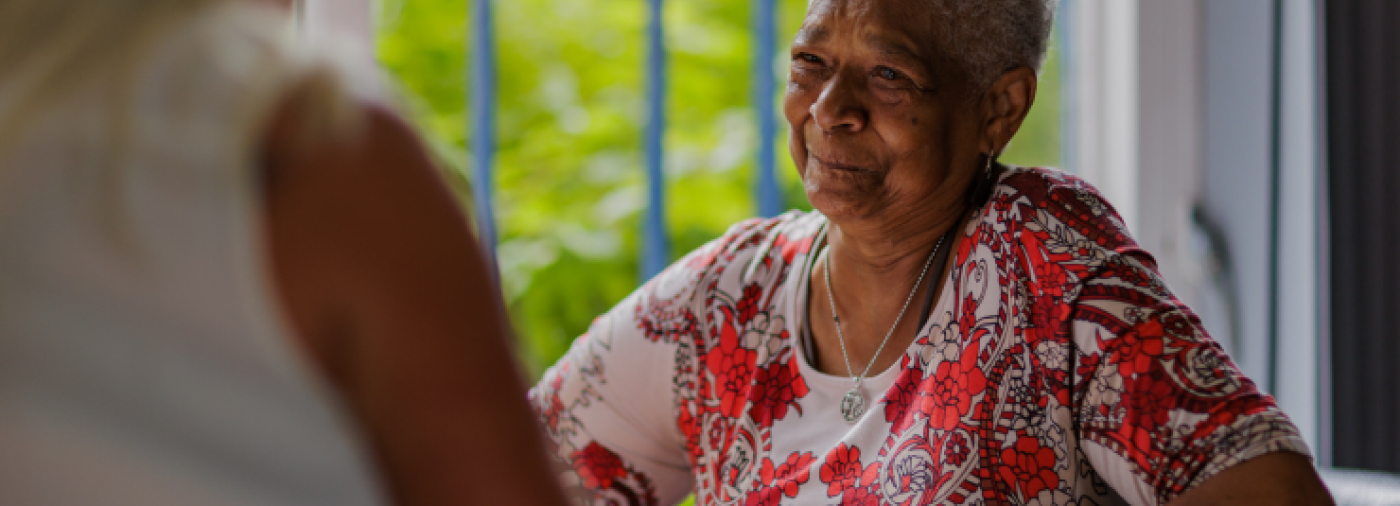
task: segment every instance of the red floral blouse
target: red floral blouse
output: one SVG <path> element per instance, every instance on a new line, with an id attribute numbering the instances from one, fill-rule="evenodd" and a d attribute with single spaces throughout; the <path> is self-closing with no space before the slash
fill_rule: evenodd
<path id="1" fill-rule="evenodd" d="M 586 504 L 673 504 L 693 492 L 698 504 L 1162 504 L 1235 463 L 1273 451 L 1308 452 L 1295 427 L 1211 340 L 1193 313 L 1172 296 L 1149 255 L 1133 242 L 1115 211 L 1086 182 L 1051 169 L 1010 168 L 1000 179 L 994 195 L 967 228 L 932 315 L 896 365 L 862 383 L 871 407 L 854 424 L 843 419 L 839 404 L 853 381 L 814 370 L 803 357 L 801 336 L 815 241 L 826 220 L 821 214 L 791 212 L 774 219 L 745 221 L 664 271 L 597 321 L 530 394 L 564 469 L 564 478 Z"/>

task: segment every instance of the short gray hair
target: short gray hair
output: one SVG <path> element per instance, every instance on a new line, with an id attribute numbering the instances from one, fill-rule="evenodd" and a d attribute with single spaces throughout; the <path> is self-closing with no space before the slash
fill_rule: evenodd
<path id="1" fill-rule="evenodd" d="M 1058 0 L 928 0 L 933 6 L 933 16 L 940 50 L 961 68 L 979 93 L 991 85 L 1002 73 L 1017 67 L 1026 66 L 1039 72 L 1046 54 Z"/>

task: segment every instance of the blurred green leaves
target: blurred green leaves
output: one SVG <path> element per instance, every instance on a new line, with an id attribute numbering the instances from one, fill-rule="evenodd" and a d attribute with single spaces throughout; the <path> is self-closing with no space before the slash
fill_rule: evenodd
<path id="1" fill-rule="evenodd" d="M 506 302 L 518 335 L 523 363 L 534 376 L 554 362 L 589 324 L 637 286 L 640 213 L 646 204 L 641 151 L 645 112 L 643 81 L 645 4 L 644 0 L 512 0 L 495 2 L 499 79 L 498 149 L 495 168 L 499 259 Z M 665 11 L 668 50 L 667 131 L 665 136 L 666 210 L 673 253 L 677 257 L 722 233 L 728 226 L 754 214 L 753 187 L 757 142 L 755 113 L 752 109 L 751 4 L 745 0 L 670 0 Z M 401 88 L 400 98 L 415 123 L 423 129 L 464 203 L 468 197 L 468 0 L 378 0 L 378 59 Z M 1054 164 L 1058 156 L 1058 86 L 1043 82 L 1036 108 L 1005 159 L 1016 162 Z M 785 134 L 776 139 L 780 183 L 788 207 L 809 209 L 787 152 Z M 784 48 L 803 17 L 806 0 L 780 0 L 779 48 Z M 770 56 L 779 84 L 786 82 L 786 49 Z M 1045 77 L 1054 79 L 1052 64 Z"/>

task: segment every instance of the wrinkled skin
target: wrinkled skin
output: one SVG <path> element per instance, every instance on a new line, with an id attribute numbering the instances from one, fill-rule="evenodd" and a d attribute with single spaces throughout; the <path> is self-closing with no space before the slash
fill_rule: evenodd
<path id="1" fill-rule="evenodd" d="M 967 100 L 972 91 L 962 72 L 931 43 L 933 26 L 912 2 L 873 2 L 821 0 L 813 3 L 792 48 L 791 73 L 783 110 L 791 126 L 790 150 L 813 205 L 836 221 L 867 220 L 898 221 L 919 210 L 949 207 L 984 160 L 979 154 L 989 151 L 975 102 Z"/>
<path id="2" fill-rule="evenodd" d="M 831 219 L 832 283 L 841 287 L 836 300 L 855 372 L 874 361 L 872 373 L 886 369 L 899 353 L 875 354 L 882 338 L 888 333 L 938 238 L 967 215 L 966 195 L 974 177 L 985 168 L 990 154 L 1005 145 L 1023 120 L 1035 95 L 1036 72 L 1023 66 L 1008 72 L 988 88 L 974 87 L 964 69 L 932 42 L 938 39 L 929 9 L 919 0 L 815 0 L 792 46 L 791 72 L 783 107 L 791 130 L 790 150 L 812 205 Z M 847 374 L 828 304 L 811 304 L 818 370 L 834 374 Z M 903 349 L 914 336 L 917 316 L 899 320 L 887 349 Z M 826 300 L 821 266 L 813 277 L 813 300 Z"/>

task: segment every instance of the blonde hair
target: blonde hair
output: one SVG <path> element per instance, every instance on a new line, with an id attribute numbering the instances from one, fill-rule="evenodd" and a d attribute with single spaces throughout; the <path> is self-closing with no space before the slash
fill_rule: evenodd
<path id="1" fill-rule="evenodd" d="M 105 219 L 113 222 L 107 231 L 130 248 L 140 247 L 123 221 L 132 202 L 119 183 L 129 167 L 122 162 L 138 138 L 139 105 L 131 99 L 147 65 L 164 49 L 185 50 L 170 45 L 174 32 L 194 27 L 206 13 L 237 17 L 218 19 L 232 30 L 204 41 L 214 44 L 253 43 L 252 51 L 233 51 L 234 55 L 272 55 L 261 65 L 224 67 L 237 72 L 264 72 L 247 81 L 259 102 L 228 119 L 233 141 L 245 143 L 248 160 L 258 159 L 257 147 L 262 131 L 278 112 L 289 112 L 297 143 L 307 144 L 347 139 L 362 126 L 362 110 L 343 74 L 346 68 L 323 52 L 305 49 L 290 38 L 290 24 L 278 26 L 284 17 L 245 0 L 0 0 L 0 193 L 22 190 L 8 183 L 21 167 L 4 165 L 9 151 L 23 145 L 25 135 L 54 110 L 67 107 L 71 100 L 91 95 L 111 106 L 107 111 L 92 111 L 91 118 L 110 123 L 99 130 L 104 137 L 87 141 L 102 143 L 103 158 L 90 183 L 105 190 L 97 193 Z M 210 48 L 189 48 L 196 53 Z M 279 111 L 285 105 L 295 109 Z"/>
<path id="2" fill-rule="evenodd" d="M 232 2 L 245 2 L 249 0 L 0 0 L 0 152 L 34 119 L 84 87 L 99 87 L 104 94 L 118 97 L 132 85 L 142 60 L 153 52 L 164 36 L 204 11 Z M 311 141 L 351 134 L 359 121 L 340 67 L 328 58 L 319 61 L 307 52 L 287 56 L 305 60 L 285 92 L 296 98 L 298 127 Z M 118 111 L 117 118 L 126 118 L 132 111 Z"/>
<path id="3" fill-rule="evenodd" d="M 67 96 L 98 75 L 109 74 L 125 77 L 145 50 L 166 30 L 202 9 L 228 0 L 4 0 L 0 5 L 0 142 L 10 139 L 31 119 Z"/>

